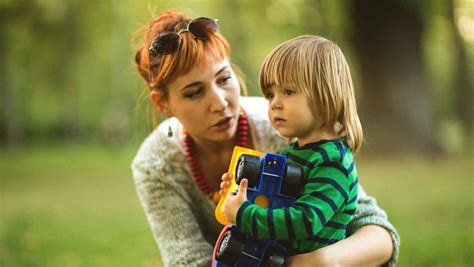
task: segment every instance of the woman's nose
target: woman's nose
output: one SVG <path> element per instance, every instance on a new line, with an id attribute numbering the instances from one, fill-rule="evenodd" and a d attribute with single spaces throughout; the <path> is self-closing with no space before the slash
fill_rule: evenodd
<path id="1" fill-rule="evenodd" d="M 211 112 L 220 112 L 225 110 L 229 104 L 226 98 L 226 91 L 220 88 L 216 87 L 212 89 L 210 108 Z"/>

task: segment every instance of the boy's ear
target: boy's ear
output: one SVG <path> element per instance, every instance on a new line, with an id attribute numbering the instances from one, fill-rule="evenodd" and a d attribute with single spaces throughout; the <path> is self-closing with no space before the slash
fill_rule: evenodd
<path id="1" fill-rule="evenodd" d="M 166 116 L 169 117 L 173 116 L 172 112 L 170 111 L 168 102 L 163 93 L 159 91 L 153 90 L 150 93 L 150 97 L 157 111 Z"/>

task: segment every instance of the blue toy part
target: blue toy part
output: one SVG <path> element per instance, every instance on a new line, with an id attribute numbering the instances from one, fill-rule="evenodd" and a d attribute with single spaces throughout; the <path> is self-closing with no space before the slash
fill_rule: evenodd
<path id="1" fill-rule="evenodd" d="M 237 183 L 240 184 L 241 179 L 245 178 L 249 179 L 249 187 L 247 190 L 247 197 L 249 201 L 264 208 L 269 208 L 273 209 L 291 206 L 295 200 L 295 196 L 282 194 L 282 187 L 285 182 L 285 176 L 291 176 L 292 181 L 297 180 L 299 186 L 302 173 L 301 168 L 294 165 L 288 166 L 286 157 L 278 154 L 267 153 L 261 157 L 245 154 L 241 155 L 237 164 L 235 177 Z M 213 262 L 212 266 L 217 267 L 243 266 L 247 267 L 258 266 L 283 266 L 286 247 L 275 240 L 269 239 L 259 239 L 250 235 L 243 233 L 240 228 L 235 225 L 227 225 L 221 232 L 215 246 L 213 256 Z"/>
<path id="2" fill-rule="evenodd" d="M 233 225 L 227 225 L 222 231 L 216 244 L 220 244 L 220 246 L 216 246 L 213 257 L 213 267 L 256 266 L 283 266 L 286 248 L 274 240 L 268 240 L 258 239 L 251 236 L 243 234 L 237 226 Z M 216 254 L 223 253 L 218 249 L 225 249 L 230 250 L 230 255 L 226 255 L 233 263 L 225 263 L 221 261 L 215 260 Z M 264 265 L 270 260 L 275 263 L 268 265 Z"/>
<path id="3" fill-rule="evenodd" d="M 292 196 L 281 194 L 281 189 L 287 165 L 286 157 L 281 155 L 276 154 L 266 153 L 265 156 L 261 157 L 261 165 L 263 169 L 259 179 L 259 182 L 256 187 L 248 188 L 247 195 L 248 200 L 264 208 L 278 208 L 291 206 L 294 202 L 295 198 Z M 255 202 L 256 198 L 264 195 L 268 200 L 268 206 L 264 205 L 263 203 Z"/>

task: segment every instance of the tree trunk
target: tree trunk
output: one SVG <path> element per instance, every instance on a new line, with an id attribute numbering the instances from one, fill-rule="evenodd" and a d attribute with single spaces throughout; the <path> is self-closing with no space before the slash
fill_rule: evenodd
<path id="1" fill-rule="evenodd" d="M 2 7 L 5 9 L 0 8 L 0 113 L 1 116 L 0 121 L 1 126 L 0 143 L 4 144 L 11 149 L 18 147 L 24 141 L 24 130 L 22 122 L 22 115 L 17 105 L 18 101 L 16 93 L 17 93 L 9 81 L 8 56 L 9 32 L 8 31 L 8 21 L 12 17 L 8 15 L 12 10 L 7 7 Z"/>
<path id="2" fill-rule="evenodd" d="M 360 84 L 356 90 L 360 89 L 362 96 L 358 106 L 360 111 L 366 139 L 366 148 L 377 153 L 397 153 L 407 151 L 416 151 L 429 152 L 438 151 L 439 147 L 434 137 L 434 124 L 432 114 L 432 103 L 430 94 L 426 87 L 421 44 L 421 37 L 423 30 L 421 14 L 409 3 L 393 0 L 353 0 L 349 9 L 350 14 L 349 18 L 352 25 L 352 40 L 359 62 Z"/>
<path id="3" fill-rule="evenodd" d="M 453 53 L 455 53 L 456 63 L 454 67 L 453 90 L 455 92 L 455 113 L 460 120 L 462 125 L 463 136 L 463 140 L 466 145 L 464 148 L 465 151 L 469 151 L 472 149 L 473 127 L 473 111 L 472 107 L 474 98 L 473 93 L 472 79 L 469 78 L 468 56 L 466 52 L 465 44 L 457 28 L 455 20 L 453 1 L 449 1 L 448 8 L 448 18 L 451 23 L 454 39 L 453 37 L 454 48 Z"/>

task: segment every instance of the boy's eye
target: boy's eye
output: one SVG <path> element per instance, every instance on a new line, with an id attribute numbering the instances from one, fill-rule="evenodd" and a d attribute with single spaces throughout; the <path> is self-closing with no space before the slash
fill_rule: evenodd
<path id="1" fill-rule="evenodd" d="M 292 95 L 296 92 L 294 90 L 290 89 L 284 89 L 283 92 L 284 94 L 290 96 L 288 95 Z"/>
<path id="2" fill-rule="evenodd" d="M 274 95 L 274 93 L 272 92 L 267 92 L 265 95 L 266 99 L 269 100 L 273 99 Z"/>

